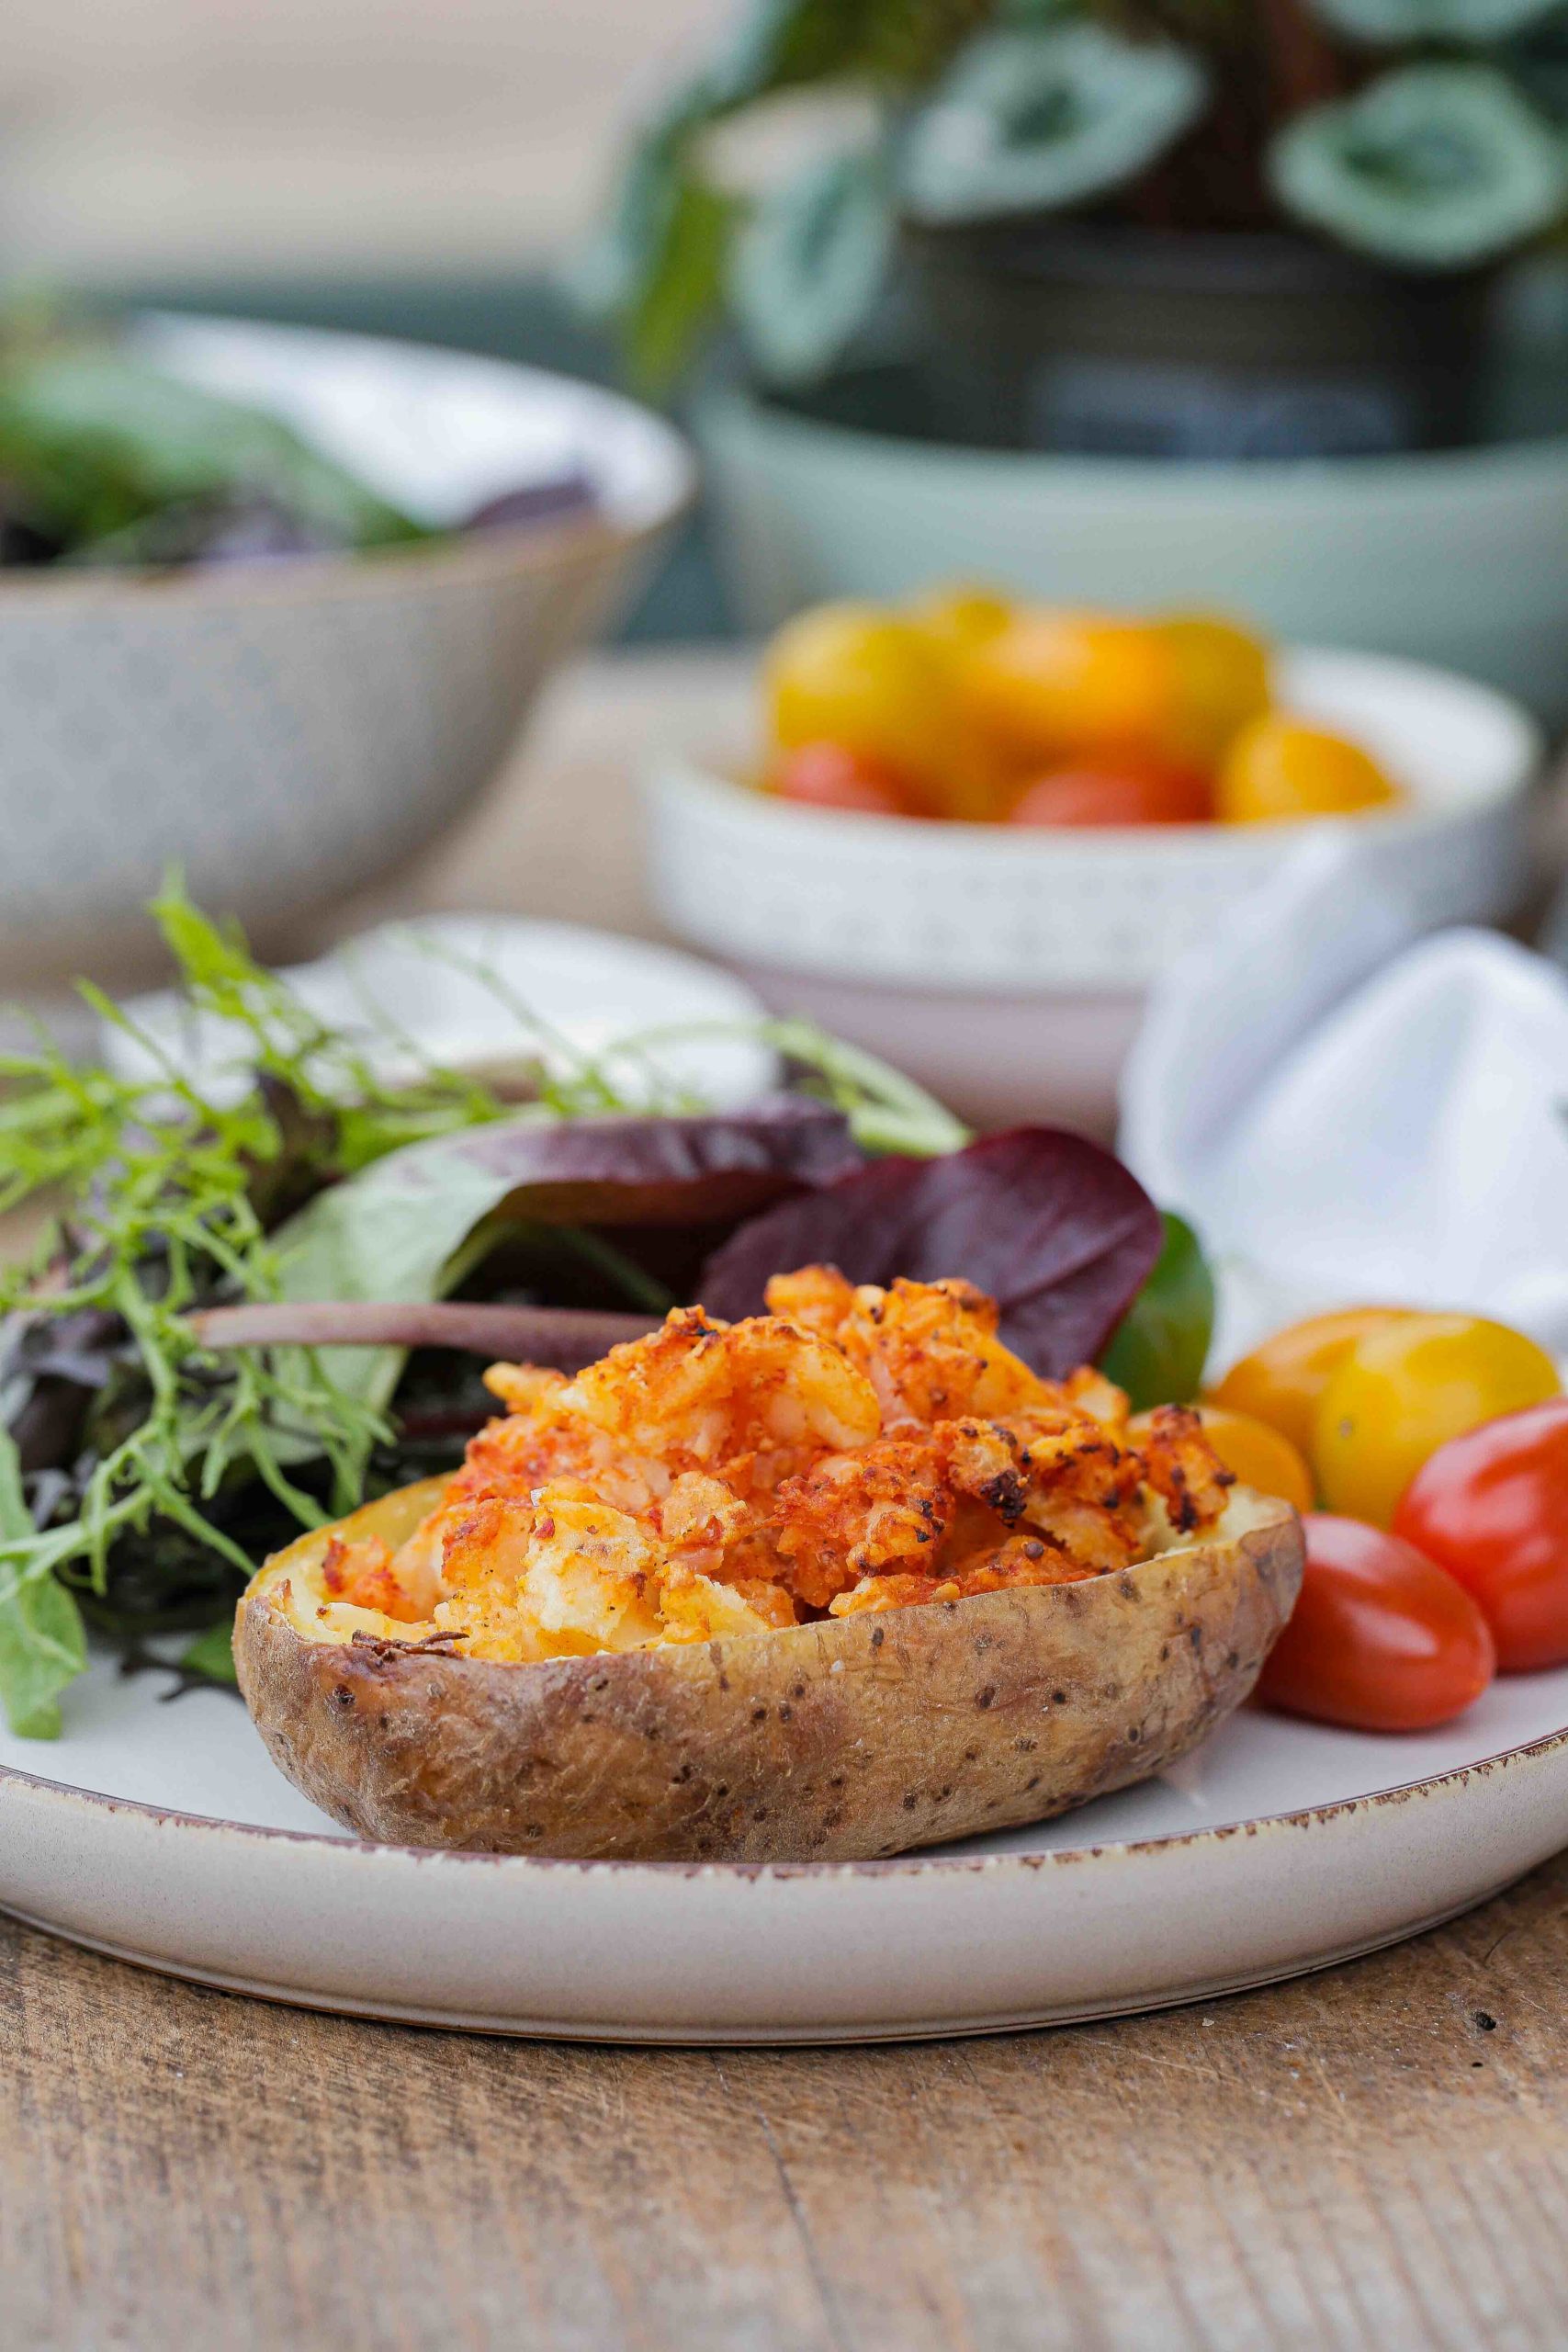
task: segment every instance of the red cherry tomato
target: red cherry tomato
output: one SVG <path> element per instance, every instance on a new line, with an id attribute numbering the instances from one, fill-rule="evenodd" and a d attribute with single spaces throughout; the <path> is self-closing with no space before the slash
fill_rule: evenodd
<path id="1" fill-rule="evenodd" d="M 814 808 L 905 817 L 911 813 L 911 797 L 896 773 L 882 763 L 844 745 L 826 741 L 807 742 L 781 753 L 769 773 L 769 788 L 780 797 Z"/>
<path id="2" fill-rule="evenodd" d="M 1010 822 L 1023 826 L 1130 826 L 1203 822 L 1213 817 L 1213 797 L 1210 782 L 1198 773 L 1159 763 L 1122 758 L 1100 763 L 1086 762 L 1043 775 L 1026 787 L 1011 810 Z"/>
<path id="3" fill-rule="evenodd" d="M 1415 1731 L 1444 1724 L 1471 1705 L 1493 1679 L 1496 1658 L 1491 1632 L 1477 1604 L 1454 1578 L 1406 1542 L 1358 1521 L 1322 1513 L 1305 1517 L 1306 1568 L 1297 1608 L 1265 1665 L 1257 1693 L 1268 1706 L 1368 1732 Z"/>
<path id="4" fill-rule="evenodd" d="M 1568 1399 L 1562 1398 L 1506 1415 L 1450 1441 L 1434 1453 L 1411 1481 L 1393 1515 L 1394 1532 L 1429 1555 L 1471 1592 L 1491 1626 L 1502 1670 L 1524 1672 L 1568 1662 Z"/>

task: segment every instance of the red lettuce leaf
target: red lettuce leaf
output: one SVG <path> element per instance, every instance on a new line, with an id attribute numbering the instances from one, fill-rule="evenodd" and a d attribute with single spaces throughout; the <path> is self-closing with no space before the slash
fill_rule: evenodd
<path id="1" fill-rule="evenodd" d="M 549 1121 L 528 1118 L 465 1129 L 393 1152 L 316 1197 L 275 1233 L 285 1301 L 424 1303 L 446 1295 L 469 1238 L 491 1218 L 634 1233 L 696 1227 L 706 1249 L 714 1233 L 808 1186 L 828 1183 L 863 1161 L 840 1114 L 804 1097 L 780 1097 L 735 1114 L 675 1117 L 613 1116 Z M 345 1392 L 382 1408 L 396 1386 L 402 1357 L 391 1347 L 328 1351 L 328 1370 Z"/>
<path id="2" fill-rule="evenodd" d="M 546 1224 L 682 1227 L 744 1216 L 801 1189 L 826 1184 L 863 1164 L 843 1115 L 827 1105 L 803 1096 L 780 1095 L 736 1114 L 654 1117 L 632 1115 L 480 1125 L 395 1156 L 404 1194 L 445 1195 L 457 1170 L 469 1181 L 493 1179 L 493 1210 Z"/>
<path id="3" fill-rule="evenodd" d="M 1130 1171 L 1101 1148 L 1068 1131 L 1032 1126 L 988 1136 L 952 1155 L 929 1159 L 888 1159 L 868 1164 L 816 1193 L 781 1204 L 746 1222 L 706 1262 L 697 1295 L 715 1316 L 735 1317 L 761 1311 L 768 1277 L 812 1262 L 831 1263 L 852 1281 L 886 1284 L 899 1275 L 917 1280 L 964 1277 L 999 1302 L 1002 1338 L 1043 1377 L 1060 1377 L 1097 1359 L 1153 1269 L 1163 1244 L 1160 1215 Z"/>

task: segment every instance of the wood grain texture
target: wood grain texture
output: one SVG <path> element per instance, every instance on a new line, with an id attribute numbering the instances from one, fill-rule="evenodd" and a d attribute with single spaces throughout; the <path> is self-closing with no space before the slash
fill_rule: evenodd
<path id="1" fill-rule="evenodd" d="M 1551 2351 L 1568 2337 L 1568 1857 L 1465 1919 L 1398 1950 L 1297 1984 L 1182 2011 L 1049 2033 L 861 2051 L 658 2052 L 513 2043 L 316 2017 L 159 1980 L 0 1921 L 0 2346 L 9 2352 L 91 2352 L 130 2347 L 536 2347 L 544 2352 L 1145 2352 Z"/>

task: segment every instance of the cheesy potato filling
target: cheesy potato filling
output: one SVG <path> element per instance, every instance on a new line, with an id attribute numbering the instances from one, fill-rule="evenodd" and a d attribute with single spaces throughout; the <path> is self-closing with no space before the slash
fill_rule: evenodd
<path id="1" fill-rule="evenodd" d="M 495 1365 L 486 1379 L 507 1410 L 470 1442 L 464 1464 L 404 1544 L 329 1538 L 310 1570 L 291 1569 L 286 1605 L 300 1630 L 329 1640 L 365 1634 L 510 1663 L 761 1633 L 810 1621 L 1112 1573 L 1217 1521 L 1231 1483 L 1190 1410 L 1164 1408 L 1135 1444 L 1127 1434 L 1127 1399 L 1091 1369 L 1058 1384 L 1041 1379 L 999 1341 L 996 1305 L 963 1281 L 855 1287 L 831 1268 L 810 1267 L 770 1283 L 765 1315 L 730 1325 L 684 1308 L 649 1337 L 619 1347 L 573 1378 L 525 1366 Z"/>

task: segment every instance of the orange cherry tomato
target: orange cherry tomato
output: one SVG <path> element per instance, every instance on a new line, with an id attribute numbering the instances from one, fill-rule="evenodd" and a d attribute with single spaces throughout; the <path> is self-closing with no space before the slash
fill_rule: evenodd
<path id="1" fill-rule="evenodd" d="M 1275 1429 L 1243 1413 L 1209 1404 L 1197 1408 L 1204 1432 L 1222 1463 L 1241 1483 L 1264 1495 L 1284 1499 L 1304 1513 L 1311 1510 L 1314 1498 L 1310 1470 L 1298 1450 Z M 1152 1424 L 1152 1414 L 1134 1415 L 1128 1426 L 1134 1442 Z"/>
<path id="2" fill-rule="evenodd" d="M 1568 1399 L 1556 1399 L 1491 1421 L 1440 1446 L 1417 1473 L 1394 1511 L 1393 1532 L 1427 1554 L 1468 1589 L 1489 1623 L 1503 1671 L 1533 1670 L 1568 1663 Z"/>
<path id="3" fill-rule="evenodd" d="M 1406 1310 L 1382 1306 L 1359 1306 L 1312 1317 L 1281 1329 L 1234 1365 L 1209 1393 L 1209 1401 L 1262 1420 L 1279 1430 L 1303 1455 L 1310 1454 L 1316 1406 L 1334 1372 L 1361 1337 L 1400 1317 Z"/>
<path id="4" fill-rule="evenodd" d="M 935 813 L 942 809 L 944 780 L 962 769 L 969 752 L 951 679 L 950 664 L 909 619 L 861 605 L 820 605 L 785 625 L 773 639 L 763 664 L 771 740 L 777 752 L 824 742 L 836 743 L 908 779 Z"/>
<path id="5" fill-rule="evenodd" d="M 1492 1634 L 1477 1603 L 1457 1580 L 1405 1541 L 1349 1519 L 1316 1513 L 1305 1518 L 1306 1566 L 1295 1611 L 1265 1664 L 1256 1694 L 1267 1705 L 1353 1729 L 1379 1732 L 1418 1731 L 1448 1722 L 1472 1705 L 1494 1679 L 1495 1654 Z"/>
<path id="6" fill-rule="evenodd" d="M 778 797 L 818 808 L 899 817 L 912 814 L 912 798 L 907 785 L 885 765 L 840 743 L 823 741 L 804 743 L 780 755 L 768 773 L 767 788 Z"/>
<path id="7" fill-rule="evenodd" d="M 1214 767 L 1242 728 L 1267 712 L 1270 695 L 1270 658 L 1268 647 L 1254 635 L 1218 616 L 1199 614 L 1168 616 L 1156 624 L 1175 660 L 1177 706 L 1169 748 L 1173 754 L 1201 767 Z"/>
<path id="8" fill-rule="evenodd" d="M 1221 821 L 1241 824 L 1269 823 L 1356 813 L 1398 805 L 1405 797 L 1368 752 L 1346 739 L 1274 711 L 1252 722 L 1234 741 L 1220 770 L 1216 796 Z"/>
<path id="9" fill-rule="evenodd" d="M 1010 811 L 1010 823 L 1029 827 L 1130 826 L 1201 822 L 1213 819 L 1213 789 L 1202 775 L 1157 763 L 1126 757 L 1120 760 L 1089 760 L 1048 773 L 1027 786 Z"/>
<path id="10" fill-rule="evenodd" d="M 1020 755 L 1043 760 L 1128 751 L 1157 754 L 1169 738 L 1177 699 L 1177 665 L 1173 650 L 1156 627 L 1108 616 L 1036 609 L 1021 611 L 1006 627 L 973 646 L 963 667 L 965 702 L 979 718 Z"/>
<path id="11" fill-rule="evenodd" d="M 1495 1419 L 1560 1396 L 1562 1385 L 1553 1360 L 1527 1336 L 1485 1317 L 1412 1313 L 1364 1335 L 1345 1355 L 1318 1399 L 1310 1456 L 1325 1507 L 1388 1528 L 1405 1488 L 1421 1467 L 1448 1441 Z"/>

